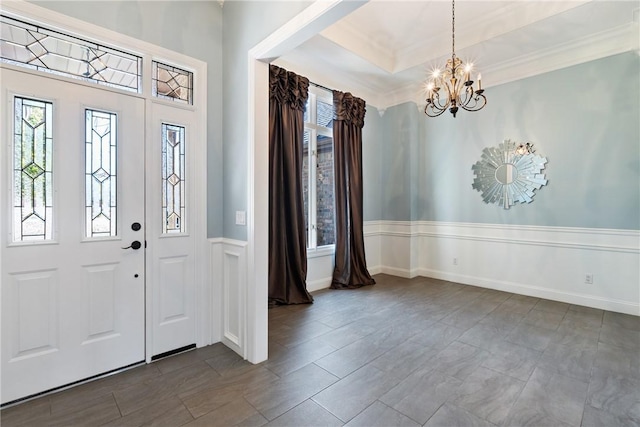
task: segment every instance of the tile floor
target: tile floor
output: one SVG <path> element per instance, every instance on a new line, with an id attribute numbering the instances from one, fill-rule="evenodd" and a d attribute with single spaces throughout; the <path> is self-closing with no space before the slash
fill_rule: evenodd
<path id="1" fill-rule="evenodd" d="M 0 416 L 1 426 L 234 426 L 516 426 L 640 426 L 640 317 L 610 312 L 425 278 L 403 279 L 378 274 L 377 285 L 357 290 L 316 292 L 314 305 L 275 307 L 269 311 L 269 361 L 253 366 L 220 344 L 205 347 L 2 410 Z"/>

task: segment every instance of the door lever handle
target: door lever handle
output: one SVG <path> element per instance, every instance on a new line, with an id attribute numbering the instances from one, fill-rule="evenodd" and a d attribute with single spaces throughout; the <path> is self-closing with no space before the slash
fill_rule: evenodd
<path id="1" fill-rule="evenodd" d="M 130 248 L 136 250 L 140 249 L 141 247 L 142 246 L 140 241 L 135 240 L 135 241 L 132 242 L 130 246 L 121 248 L 124 249 L 128 249 Z"/>

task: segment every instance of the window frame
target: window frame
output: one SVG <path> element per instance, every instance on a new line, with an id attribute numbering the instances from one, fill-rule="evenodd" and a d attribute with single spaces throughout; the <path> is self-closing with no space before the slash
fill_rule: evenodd
<path id="1" fill-rule="evenodd" d="M 335 226 L 334 229 L 334 243 L 326 245 L 318 246 L 317 237 L 317 209 L 318 205 L 317 200 L 317 177 L 318 147 L 317 149 L 318 136 L 325 136 L 331 138 L 333 152 L 333 128 L 325 127 L 317 124 L 317 102 L 320 101 L 333 106 L 333 94 L 329 91 L 325 89 L 310 85 L 308 95 L 306 116 L 307 120 L 304 123 L 304 131 L 309 133 L 308 159 L 309 159 L 307 182 L 308 194 L 308 205 L 306 237 L 307 246 L 306 248 L 308 257 L 321 256 L 334 253 L 335 247 Z M 334 224 L 335 222 L 335 196 L 334 198 Z"/>

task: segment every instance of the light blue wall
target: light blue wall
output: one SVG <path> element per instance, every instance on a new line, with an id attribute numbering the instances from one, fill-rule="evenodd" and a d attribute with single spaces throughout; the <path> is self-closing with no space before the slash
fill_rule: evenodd
<path id="1" fill-rule="evenodd" d="M 223 35 L 224 54 L 223 59 L 224 111 L 223 138 L 224 142 L 224 174 L 223 178 L 224 194 L 224 228 L 223 233 L 224 237 L 240 240 L 247 240 L 247 227 L 235 225 L 235 211 L 247 210 L 248 160 L 248 51 L 310 4 L 310 2 L 290 1 L 271 1 L 267 2 L 249 1 L 225 1 L 223 11 L 224 26 Z"/>
<path id="2" fill-rule="evenodd" d="M 363 217 L 364 221 L 377 220 L 381 218 L 381 197 L 380 193 L 381 183 L 381 167 L 382 157 L 381 148 L 383 139 L 382 136 L 382 120 L 376 107 L 366 105 L 365 124 L 363 130 L 362 156 L 363 168 L 363 181 L 364 185 L 363 194 Z"/>
<path id="3" fill-rule="evenodd" d="M 429 118 L 418 112 L 412 103 L 389 108 L 382 119 L 383 130 L 381 180 L 381 220 L 411 220 L 629 229 L 640 229 L 640 58 L 635 53 L 625 53 L 491 88 L 486 93 L 489 102 L 482 111 L 473 113 L 461 111 L 454 120 L 448 112 L 437 118 Z M 537 153 L 549 159 L 545 172 L 549 184 L 537 191 L 533 202 L 506 210 L 496 205 L 485 204 L 477 191 L 470 187 L 475 177 L 470 167 L 479 160 L 484 147 L 497 145 L 505 139 L 533 143 Z M 376 191 L 365 183 L 365 192 Z"/>
<path id="4" fill-rule="evenodd" d="M 208 121 L 207 125 L 208 165 L 207 206 L 208 216 L 208 237 L 222 236 L 223 169 L 222 156 L 222 10 L 217 2 L 193 1 L 155 1 L 111 0 L 109 1 L 36 1 L 32 3 L 58 12 L 198 59 L 207 63 L 207 103 Z"/>
<path id="5" fill-rule="evenodd" d="M 419 115 L 415 104 L 407 103 L 386 110 L 382 119 L 382 140 L 380 150 L 381 163 L 380 172 L 380 189 L 374 189 L 365 181 L 364 186 L 365 195 L 371 191 L 376 191 L 381 199 L 381 219 L 396 220 L 403 218 L 407 220 L 415 220 L 417 214 L 415 199 L 417 192 L 418 151 L 420 146 L 417 142 L 420 136 Z"/>

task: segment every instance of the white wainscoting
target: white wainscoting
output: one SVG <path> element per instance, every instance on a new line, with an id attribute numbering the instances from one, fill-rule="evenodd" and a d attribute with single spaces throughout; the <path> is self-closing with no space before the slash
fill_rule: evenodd
<path id="1" fill-rule="evenodd" d="M 209 239 L 210 243 L 211 264 L 210 275 L 211 279 L 212 297 L 213 342 L 221 342 L 246 359 L 246 309 L 247 299 L 246 295 L 247 279 L 247 242 L 228 239 Z"/>
<path id="2" fill-rule="evenodd" d="M 384 273 L 409 278 L 417 276 L 431 277 L 466 284 L 636 315 L 640 315 L 640 232 L 633 230 L 594 229 L 580 228 L 526 226 L 418 221 L 365 221 L 364 233 L 368 267 L 371 273 Z M 585 284 L 586 274 L 593 275 L 593 284 Z"/>

